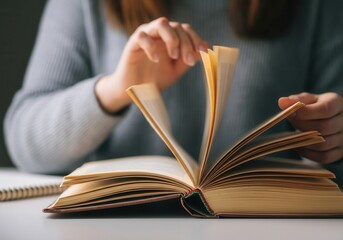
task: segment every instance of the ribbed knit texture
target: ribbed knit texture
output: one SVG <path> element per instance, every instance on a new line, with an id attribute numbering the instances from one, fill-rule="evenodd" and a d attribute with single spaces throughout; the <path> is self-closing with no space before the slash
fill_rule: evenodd
<path id="1" fill-rule="evenodd" d="M 114 29 L 107 23 L 98 1 L 76 0 L 50 0 L 47 5 L 42 20 L 36 44 L 26 73 L 23 87 L 16 95 L 5 119 L 5 135 L 11 157 L 18 167 L 34 172 L 67 172 L 86 161 L 134 155 L 149 154 L 171 155 L 169 151 L 148 124 L 138 109 L 133 105 L 123 117 L 113 117 L 103 112 L 99 106 L 94 94 L 94 85 L 99 76 L 113 72 L 128 38 L 122 31 Z M 299 13 L 289 34 L 275 40 L 245 40 L 237 38 L 232 31 L 227 14 L 228 0 L 185 0 L 183 1 L 171 1 L 171 19 L 192 24 L 193 28 L 211 45 L 220 45 L 238 47 L 241 52 L 222 125 L 213 152 L 213 156 L 217 155 L 254 126 L 279 111 L 277 101 L 279 97 L 306 91 L 316 93 L 332 91 L 343 95 L 343 24 L 343 1 L 301 1 Z M 202 136 L 205 108 L 204 79 L 201 63 L 194 66 L 175 85 L 163 93 L 170 116 L 174 133 L 181 144 L 194 158 L 198 157 Z M 343 182 L 343 164 L 330 165 Z M 290 125 L 285 120 L 272 131 L 291 130 Z M 289 151 L 285 156 L 293 156 Z"/>

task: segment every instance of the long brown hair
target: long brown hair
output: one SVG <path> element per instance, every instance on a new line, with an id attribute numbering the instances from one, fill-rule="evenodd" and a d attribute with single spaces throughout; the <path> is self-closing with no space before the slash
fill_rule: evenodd
<path id="1" fill-rule="evenodd" d="M 231 25 L 234 31 L 239 37 L 263 39 L 271 39 L 282 35 L 288 30 L 292 23 L 294 17 L 297 1 L 295 0 L 230 0 L 229 3 L 228 13 Z M 138 26 L 151 21 L 162 16 L 169 16 L 168 8 L 169 0 L 105 0 L 105 5 L 109 21 L 117 26 L 121 26 L 127 34 L 133 33 Z"/>

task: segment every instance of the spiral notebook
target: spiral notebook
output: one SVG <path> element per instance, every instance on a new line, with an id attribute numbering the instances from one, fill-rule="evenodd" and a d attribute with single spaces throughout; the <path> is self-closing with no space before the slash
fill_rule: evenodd
<path id="1" fill-rule="evenodd" d="M 37 174 L 32 174 L 21 172 L 15 169 L 9 168 L 0 169 L 0 202 L 5 201 L 36 197 L 49 195 L 60 194 L 64 189 L 59 186 L 62 180 L 62 177 L 58 176 L 45 175 Z"/>

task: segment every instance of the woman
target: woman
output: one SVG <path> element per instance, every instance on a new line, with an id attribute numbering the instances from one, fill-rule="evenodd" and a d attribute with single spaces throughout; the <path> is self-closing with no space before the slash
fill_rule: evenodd
<path id="1" fill-rule="evenodd" d="M 204 122 L 204 96 L 202 67 L 199 63 L 199 51 L 215 44 L 240 48 L 241 52 L 221 129 L 213 152 L 217 154 L 254 126 L 278 111 L 278 106 L 283 109 L 298 99 L 307 105 L 288 120 L 275 127 L 273 131 L 296 129 L 321 131 L 325 137 L 326 142 L 297 150 L 301 156 L 317 161 L 336 172 L 339 181 L 343 182 L 343 165 L 339 160 L 343 158 L 343 53 L 343 33 L 341 29 L 343 18 L 340 13 L 343 6 L 341 1 L 237 1 L 233 0 L 207 1 L 192 0 L 176 1 L 100 1 L 52 0 L 47 4 L 36 43 L 25 78 L 23 87 L 16 95 L 6 117 L 5 124 L 6 139 L 10 154 L 18 167 L 34 172 L 67 172 L 86 161 L 131 155 L 152 154 L 171 154 L 149 126 L 137 108 L 131 104 L 124 90 L 130 85 L 154 80 L 162 91 L 172 120 L 172 126 L 176 138 L 193 157 L 197 159 L 200 147 Z M 293 152 L 286 152 L 283 156 L 296 157 Z"/>

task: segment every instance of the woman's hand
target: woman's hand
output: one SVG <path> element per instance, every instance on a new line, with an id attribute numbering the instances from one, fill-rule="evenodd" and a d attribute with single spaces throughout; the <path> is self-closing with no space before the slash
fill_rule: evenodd
<path id="1" fill-rule="evenodd" d="M 343 158 L 343 97 L 335 93 L 326 93 L 317 95 L 308 93 L 300 93 L 302 94 L 292 95 L 288 97 L 283 97 L 279 99 L 279 106 L 282 110 L 286 108 L 297 101 L 304 102 L 305 106 L 297 111 L 295 114 L 288 118 L 291 124 L 297 129 L 303 131 L 316 130 L 320 132 L 326 140 L 325 142 L 298 149 L 297 151 L 304 157 L 321 163 L 333 163 Z"/>
<path id="2" fill-rule="evenodd" d="M 95 89 L 96 94 L 100 102 L 105 109 L 110 112 L 114 112 L 129 104 L 130 100 L 125 91 L 131 85 L 154 81 L 161 90 L 167 89 L 181 77 L 189 67 L 194 65 L 196 61 L 200 58 L 199 50 L 207 50 L 207 43 L 198 36 L 189 24 L 183 24 L 176 22 L 171 22 L 167 19 L 163 17 L 142 25 L 132 34 L 125 47 L 118 65 L 114 73 L 99 80 Z"/>

